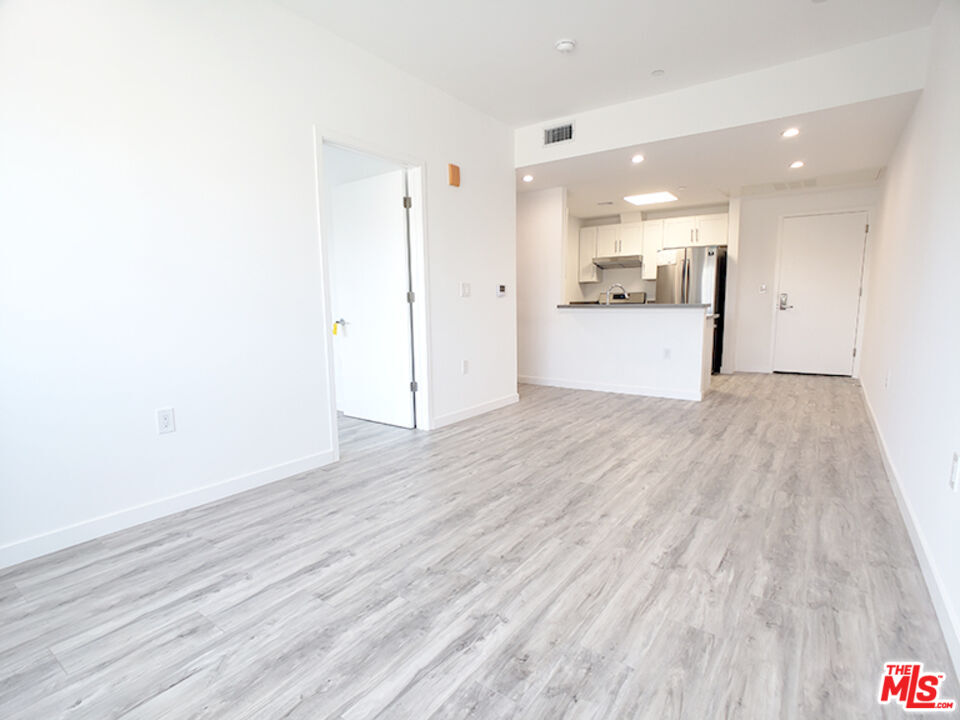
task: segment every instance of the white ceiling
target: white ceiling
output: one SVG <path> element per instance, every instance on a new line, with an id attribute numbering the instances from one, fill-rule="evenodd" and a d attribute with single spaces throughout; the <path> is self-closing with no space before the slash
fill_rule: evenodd
<path id="1" fill-rule="evenodd" d="M 350 41 L 503 121 L 518 126 L 747 72 L 930 24 L 938 0 L 683 0 L 353 0 L 275 0 Z M 554 51 L 555 40 L 567 37 L 577 39 L 576 52 L 565 56 Z M 654 69 L 666 70 L 662 78 L 651 77 Z"/>
<path id="2" fill-rule="evenodd" d="M 644 210 L 687 207 L 727 202 L 730 197 L 776 191 L 772 183 L 805 183 L 807 187 L 872 182 L 887 163 L 920 93 L 914 92 L 787 118 L 567 159 L 518 169 L 516 174 L 519 193 L 559 186 L 568 188 L 568 208 L 574 216 L 587 218 Z M 666 204 L 637 207 L 622 201 L 623 196 L 662 190 L 672 191 L 680 200 Z M 785 140 L 779 133 L 790 126 L 801 129 L 800 136 Z M 645 161 L 635 166 L 630 159 L 636 153 L 643 153 Z M 789 163 L 799 159 L 806 163 L 802 169 L 789 169 Z M 527 173 L 534 175 L 534 181 L 526 184 L 520 180 Z M 597 205 L 613 199 L 614 205 Z"/>

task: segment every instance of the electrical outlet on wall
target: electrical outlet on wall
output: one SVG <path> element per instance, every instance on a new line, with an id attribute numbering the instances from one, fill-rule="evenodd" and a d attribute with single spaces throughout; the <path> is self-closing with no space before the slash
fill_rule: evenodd
<path id="1" fill-rule="evenodd" d="M 461 298 L 465 298 L 470 296 L 471 292 L 471 288 L 470 283 L 466 282 L 460 282 L 460 288 L 459 292 Z"/>
<path id="2" fill-rule="evenodd" d="M 157 426 L 158 434 L 165 434 L 175 432 L 175 423 L 174 408 L 163 408 L 157 410 Z"/>
<path id="3" fill-rule="evenodd" d="M 891 371 L 887 370 L 884 377 L 884 381 L 883 386 L 885 390 L 889 387 L 890 377 L 890 372 Z"/>
<path id="4" fill-rule="evenodd" d="M 957 492 L 960 487 L 960 453 L 954 451 L 952 460 L 952 464 L 949 487 L 952 491 Z"/>
<path id="5" fill-rule="evenodd" d="M 464 375 L 468 374 L 469 370 L 469 361 L 465 359 L 461 361 L 461 373 Z"/>
<path id="6" fill-rule="evenodd" d="M 671 349 L 669 348 L 664 348 L 663 353 L 663 357 L 666 361 L 671 359 Z"/>

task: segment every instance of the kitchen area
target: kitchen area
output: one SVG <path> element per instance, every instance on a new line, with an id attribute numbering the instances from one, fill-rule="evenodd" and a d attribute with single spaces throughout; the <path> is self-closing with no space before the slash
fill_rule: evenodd
<path id="1" fill-rule="evenodd" d="M 711 373 L 719 373 L 722 362 L 728 228 L 729 216 L 726 207 L 709 207 L 660 217 L 647 218 L 640 212 L 585 222 L 568 214 L 568 265 L 576 257 L 576 282 L 568 283 L 565 307 L 638 305 L 668 307 L 707 305 L 707 314 L 714 322 L 714 348 L 711 360 Z"/>
<path id="2" fill-rule="evenodd" d="M 699 401 L 709 391 L 711 374 L 718 373 L 722 362 L 729 218 L 728 206 L 719 204 L 685 209 L 661 208 L 584 219 L 571 214 L 565 187 L 518 195 L 519 253 L 520 382 Z"/>

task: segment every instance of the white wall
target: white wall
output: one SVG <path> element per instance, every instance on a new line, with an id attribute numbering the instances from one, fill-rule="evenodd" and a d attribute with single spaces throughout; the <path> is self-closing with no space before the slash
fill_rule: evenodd
<path id="1" fill-rule="evenodd" d="M 784 216 L 856 209 L 868 209 L 872 222 L 880 193 L 879 187 L 841 189 L 819 192 L 742 198 L 740 205 L 739 245 L 736 266 L 737 293 L 734 307 L 728 317 L 728 322 L 737 322 L 733 336 L 726 335 L 732 342 L 737 372 L 772 372 L 772 359 L 773 325 L 777 299 L 777 265 L 779 237 L 781 220 Z M 760 292 L 761 284 L 768 286 L 765 295 Z M 872 234 L 868 239 L 868 247 L 873 240 Z"/>
<path id="2" fill-rule="evenodd" d="M 871 256 L 871 286 L 875 289 L 869 302 L 863 348 L 862 381 L 914 541 L 957 669 L 960 664 L 960 494 L 947 488 L 953 452 L 960 452 L 960 326 L 957 293 L 960 252 L 960 55 L 960 0 L 945 0 L 934 19 L 932 55 L 926 87 L 889 166 L 882 203 L 880 221 Z"/>
<path id="3" fill-rule="evenodd" d="M 566 236 L 562 250 L 564 259 L 563 274 L 563 293 L 559 302 L 566 302 L 574 300 L 582 300 L 586 299 L 583 289 L 583 285 L 579 282 L 579 233 L 583 223 L 582 219 L 571 215 L 567 211 L 566 218 Z M 518 222 L 521 220 L 518 211 Z"/>
<path id="4" fill-rule="evenodd" d="M 515 165 L 519 167 L 764 121 L 922 89 L 929 41 L 928 30 L 923 28 L 743 74 L 674 91 L 532 124 L 516 130 Z M 570 121 L 576 124 L 574 141 L 550 146 L 543 146 L 543 128 Z"/>
<path id="5" fill-rule="evenodd" d="M 437 424 L 451 421 L 516 399 L 515 206 L 511 130 L 274 4 L 252 0 L 76 0 L 7 0 L 0 8 L 0 347 L 0 566 L 327 462 L 332 458 L 326 347 L 327 320 L 318 241 L 313 127 L 395 159 L 425 165 L 432 408 Z M 154 410 L 174 405 L 178 432 L 157 437 Z M 462 165 L 462 188 L 446 187 L 447 162 Z M 472 298 L 456 297 L 460 280 L 473 283 Z M 496 283 L 507 284 L 507 297 L 495 298 Z M 470 359 L 470 375 L 459 373 L 463 358 Z"/>
<path id="6" fill-rule="evenodd" d="M 556 305 L 564 302 L 561 280 L 564 274 L 561 266 L 567 234 L 566 223 L 567 213 L 565 188 L 552 188 L 540 191 L 518 194 L 516 212 L 517 230 L 518 283 L 517 296 L 518 364 L 520 374 L 536 363 L 540 335 L 544 330 L 544 321 L 551 309 L 556 310 Z"/>

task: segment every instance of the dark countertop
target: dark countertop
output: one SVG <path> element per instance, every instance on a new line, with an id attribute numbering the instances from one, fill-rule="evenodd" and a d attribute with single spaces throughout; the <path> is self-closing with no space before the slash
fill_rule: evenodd
<path id="1" fill-rule="evenodd" d="M 614 302 L 609 305 L 593 303 L 569 304 L 558 304 L 556 308 L 566 309 L 570 308 L 577 309 L 599 309 L 622 308 L 647 309 L 704 309 L 710 306 L 707 304 L 667 304 L 645 303 Z"/>

